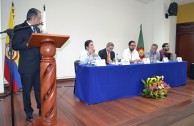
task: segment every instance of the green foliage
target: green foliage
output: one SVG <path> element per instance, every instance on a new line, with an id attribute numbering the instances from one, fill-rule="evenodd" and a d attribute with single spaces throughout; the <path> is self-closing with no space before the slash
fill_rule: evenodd
<path id="1" fill-rule="evenodd" d="M 164 98 L 168 96 L 168 90 L 170 87 L 168 84 L 163 81 L 164 77 L 165 76 L 155 76 L 151 78 L 147 78 L 146 80 L 141 79 L 143 80 L 141 80 L 144 85 L 144 88 L 142 92 L 142 96 L 149 98 L 153 98 L 155 99 L 160 98 Z"/>

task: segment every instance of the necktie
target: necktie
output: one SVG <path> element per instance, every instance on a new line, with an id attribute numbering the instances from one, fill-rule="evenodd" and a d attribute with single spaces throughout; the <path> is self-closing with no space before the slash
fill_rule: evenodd
<path id="1" fill-rule="evenodd" d="M 33 28 L 33 32 L 36 33 L 36 29 L 34 25 Z"/>
<path id="2" fill-rule="evenodd" d="M 108 52 L 107 55 L 107 62 L 110 63 L 111 61 L 110 52 Z"/>

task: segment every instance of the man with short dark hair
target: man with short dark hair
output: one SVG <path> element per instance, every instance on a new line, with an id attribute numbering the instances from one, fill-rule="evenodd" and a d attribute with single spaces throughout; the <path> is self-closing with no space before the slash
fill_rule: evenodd
<path id="1" fill-rule="evenodd" d="M 95 64 L 96 60 L 99 60 L 100 59 L 99 55 L 95 52 L 94 44 L 92 40 L 87 40 L 87 42 L 86 40 L 84 44 L 85 50 L 82 50 L 79 58 L 80 62 L 80 64 Z"/>
<path id="2" fill-rule="evenodd" d="M 114 58 L 115 58 L 115 52 L 113 51 L 114 47 L 114 44 L 112 42 L 108 42 L 106 46 L 107 47 L 103 49 L 98 52 L 98 53 L 101 58 L 101 59 L 105 59 L 106 63 L 108 64 L 112 63 Z"/>
<path id="3" fill-rule="evenodd" d="M 158 45 L 156 44 L 152 44 L 151 48 L 146 52 L 145 57 L 145 58 L 149 58 L 151 62 L 161 61 L 160 60 L 160 54 L 161 53 L 157 52 Z"/>
<path id="4" fill-rule="evenodd" d="M 136 49 L 136 45 L 135 41 L 130 41 L 128 44 L 129 48 L 128 48 L 123 51 L 123 55 L 122 55 L 124 60 L 126 60 L 132 63 L 139 62 L 141 62 L 141 59 L 140 59 L 138 51 Z"/>
<path id="5" fill-rule="evenodd" d="M 24 110 L 26 114 L 26 120 L 31 122 L 33 118 L 32 114 L 34 110 L 31 106 L 30 93 L 32 89 L 33 86 L 34 88 L 35 98 L 37 103 L 37 107 L 39 110 L 39 115 L 41 114 L 41 110 L 40 93 L 40 62 L 41 58 L 40 49 L 36 47 L 28 47 L 28 43 L 31 36 L 33 32 L 35 32 L 39 33 L 40 29 L 36 26 L 34 26 L 39 24 L 41 20 L 41 12 L 35 8 L 31 8 L 27 13 L 27 17 L 25 22 L 14 27 L 16 28 L 13 29 L 17 29 L 22 28 L 19 30 L 15 30 L 13 40 L 13 49 L 17 51 L 19 51 L 20 55 L 19 62 L 19 71 L 23 88 L 22 95 L 23 93 L 23 100 Z"/>
<path id="6" fill-rule="evenodd" d="M 162 46 L 162 49 L 158 52 L 160 52 L 160 61 L 162 61 L 164 57 L 167 57 L 169 60 L 173 58 L 172 52 L 170 51 L 170 47 L 168 43 L 164 43 Z"/>

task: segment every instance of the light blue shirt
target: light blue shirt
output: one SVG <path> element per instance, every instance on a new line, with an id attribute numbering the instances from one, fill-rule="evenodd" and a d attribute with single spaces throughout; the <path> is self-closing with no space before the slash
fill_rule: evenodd
<path id="1" fill-rule="evenodd" d="M 80 60 L 80 64 L 95 64 L 95 63 L 97 59 L 102 59 L 98 56 L 94 56 L 91 54 L 92 55 L 88 55 L 88 51 L 87 50 L 83 50 L 80 55 L 79 60 Z"/>
<path id="2" fill-rule="evenodd" d="M 145 58 L 149 58 L 151 62 L 161 61 L 160 60 L 160 53 L 158 52 L 153 53 L 149 50 L 148 50 L 145 55 Z"/>

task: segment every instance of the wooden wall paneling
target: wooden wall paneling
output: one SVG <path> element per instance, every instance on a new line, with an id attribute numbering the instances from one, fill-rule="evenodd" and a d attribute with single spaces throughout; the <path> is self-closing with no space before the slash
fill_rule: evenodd
<path id="1" fill-rule="evenodd" d="M 177 56 L 179 56 L 183 58 L 183 60 L 187 61 L 188 63 L 187 69 L 188 71 L 188 76 L 190 73 L 190 64 L 194 62 L 194 22 L 192 23 L 187 23 L 177 24 L 176 42 L 176 52 Z"/>

